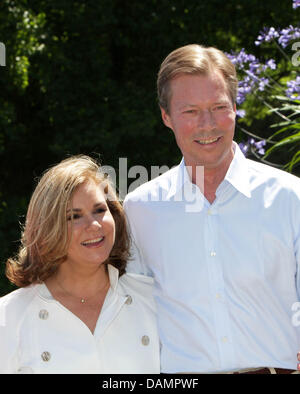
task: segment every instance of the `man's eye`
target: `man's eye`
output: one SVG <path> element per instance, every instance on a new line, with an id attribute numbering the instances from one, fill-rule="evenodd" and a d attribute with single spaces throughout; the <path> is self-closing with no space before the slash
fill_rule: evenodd
<path id="1" fill-rule="evenodd" d="M 184 112 L 184 113 L 191 114 L 197 113 L 196 112 L 196 110 L 187 110 L 185 111 Z"/>
<path id="2" fill-rule="evenodd" d="M 226 105 L 218 105 L 220 106 L 213 107 L 212 110 L 213 112 L 218 111 L 226 111 L 229 107 Z"/>

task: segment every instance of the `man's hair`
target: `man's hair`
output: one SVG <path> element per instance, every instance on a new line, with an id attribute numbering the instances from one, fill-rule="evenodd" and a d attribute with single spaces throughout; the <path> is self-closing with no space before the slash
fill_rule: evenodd
<path id="1" fill-rule="evenodd" d="M 170 81 L 176 77 L 183 74 L 189 74 L 193 75 L 197 74 L 202 75 L 207 75 L 214 71 L 220 72 L 224 77 L 228 92 L 233 104 L 235 103 L 237 94 L 238 82 L 235 67 L 228 57 L 221 51 L 213 47 L 206 47 L 196 44 L 191 44 L 178 48 L 169 54 L 162 63 L 158 74 L 157 83 L 157 88 L 159 105 L 169 114 L 170 106 L 170 102 L 171 96 Z"/>
<path id="2" fill-rule="evenodd" d="M 105 264 L 110 263 L 118 269 L 120 276 L 124 273 L 129 255 L 129 238 L 127 230 L 124 211 L 117 197 L 113 186 L 108 180 L 96 161 L 87 156 L 81 155 L 68 158 L 46 171 L 36 186 L 30 201 L 26 217 L 26 221 L 21 240 L 21 246 L 17 257 L 8 259 L 6 266 L 6 275 L 10 281 L 20 287 L 24 287 L 33 283 L 42 282 L 55 273 L 60 264 L 66 260 L 70 239 L 68 231 L 67 209 L 72 200 L 74 193 L 79 186 L 86 182 L 93 181 L 102 188 L 109 209 L 114 219 L 116 228 L 115 242 L 108 259 Z"/>

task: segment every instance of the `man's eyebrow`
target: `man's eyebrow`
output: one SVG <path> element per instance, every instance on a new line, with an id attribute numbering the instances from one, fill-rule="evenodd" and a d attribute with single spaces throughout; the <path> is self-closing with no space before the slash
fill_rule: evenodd
<path id="1" fill-rule="evenodd" d="M 180 105 L 179 108 L 179 109 L 187 107 L 197 107 L 197 105 L 195 104 L 184 103 Z"/>
<path id="2" fill-rule="evenodd" d="M 179 109 L 184 109 L 186 107 L 196 107 L 197 109 L 198 105 L 197 104 L 183 103 L 178 106 Z M 224 100 L 220 99 L 222 100 L 212 101 L 211 104 L 212 105 L 227 104 L 228 102 L 225 98 Z"/>

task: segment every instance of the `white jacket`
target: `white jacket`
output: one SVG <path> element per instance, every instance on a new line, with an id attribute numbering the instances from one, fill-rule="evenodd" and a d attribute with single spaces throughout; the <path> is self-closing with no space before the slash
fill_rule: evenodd
<path id="1" fill-rule="evenodd" d="M 125 274 L 119 278 L 117 269 L 109 265 L 110 287 L 93 335 L 81 320 L 52 297 L 45 284 L 37 284 L 16 290 L 0 299 L 0 373 L 84 373 L 113 374 L 156 373 L 160 373 L 159 350 L 159 341 L 157 332 L 154 302 L 152 296 L 152 279 L 144 276 L 132 274 Z"/>

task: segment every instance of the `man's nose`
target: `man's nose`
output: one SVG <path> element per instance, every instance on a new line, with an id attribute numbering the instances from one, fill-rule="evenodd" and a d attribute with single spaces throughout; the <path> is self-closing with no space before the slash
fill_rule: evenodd
<path id="1" fill-rule="evenodd" d="M 210 110 L 201 110 L 203 111 L 199 111 L 198 120 L 198 124 L 200 128 L 207 129 L 211 129 L 215 128 L 215 120 Z"/>

